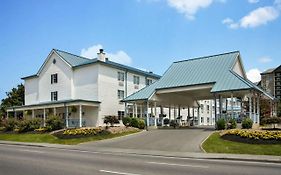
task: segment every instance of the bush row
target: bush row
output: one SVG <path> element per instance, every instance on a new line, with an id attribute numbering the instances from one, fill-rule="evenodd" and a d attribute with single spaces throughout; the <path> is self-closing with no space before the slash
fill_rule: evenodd
<path id="1" fill-rule="evenodd" d="M 1 122 L 4 128 L 4 131 L 17 131 L 21 133 L 25 132 L 34 131 L 42 132 L 43 131 L 52 131 L 60 129 L 62 129 L 64 125 L 62 119 L 56 116 L 49 116 L 46 120 L 46 126 L 45 128 L 41 128 L 42 123 L 42 119 L 35 118 L 33 119 L 29 119 L 17 120 L 13 118 L 10 118 Z"/>
<path id="2" fill-rule="evenodd" d="M 128 127 L 129 126 L 141 129 L 144 129 L 145 127 L 145 121 L 143 119 L 137 118 L 128 117 L 124 117 L 122 120 L 123 124 Z"/>
<path id="3" fill-rule="evenodd" d="M 237 123 L 235 119 L 231 119 L 227 121 L 224 119 L 223 118 L 219 119 L 216 123 L 216 129 L 218 130 L 231 129 L 235 129 L 237 127 Z M 252 128 L 253 122 L 250 118 L 247 117 L 242 120 L 242 128 L 244 129 L 248 129 Z"/>
<path id="4" fill-rule="evenodd" d="M 228 130 L 222 134 L 225 135 L 234 135 L 239 136 L 243 138 L 256 139 L 256 140 L 260 139 L 267 140 L 281 140 L 281 131 L 271 131 L 253 130 L 245 130 L 235 129 L 233 130 Z"/>

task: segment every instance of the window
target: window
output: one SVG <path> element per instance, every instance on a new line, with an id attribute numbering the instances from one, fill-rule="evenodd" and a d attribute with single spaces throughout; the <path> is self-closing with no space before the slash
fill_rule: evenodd
<path id="1" fill-rule="evenodd" d="M 57 101 L 58 99 L 58 92 L 56 91 L 52 92 L 51 93 L 51 101 Z"/>
<path id="2" fill-rule="evenodd" d="M 125 74 L 122 72 L 118 72 L 118 81 L 124 81 Z"/>
<path id="3" fill-rule="evenodd" d="M 210 106 L 208 105 L 207 105 L 207 112 L 208 114 L 210 110 Z"/>
<path id="4" fill-rule="evenodd" d="M 118 120 L 122 120 L 123 117 L 124 119 L 125 113 L 124 111 L 118 111 Z"/>
<path id="5" fill-rule="evenodd" d="M 202 114 L 204 112 L 204 108 L 203 104 L 200 105 L 201 111 Z"/>
<path id="6" fill-rule="evenodd" d="M 204 123 L 204 119 L 205 118 L 201 117 L 201 123 Z"/>
<path id="7" fill-rule="evenodd" d="M 51 84 L 57 83 L 58 81 L 58 74 L 51 74 Z"/>
<path id="8" fill-rule="evenodd" d="M 124 91 L 122 90 L 118 90 L 118 99 L 124 99 Z"/>
<path id="9" fill-rule="evenodd" d="M 140 80 L 139 76 L 134 76 L 134 83 L 135 85 L 139 85 L 140 81 Z"/>
<path id="10" fill-rule="evenodd" d="M 210 123 L 210 119 L 211 118 L 207 117 L 207 123 Z"/>
<path id="11" fill-rule="evenodd" d="M 146 79 L 146 85 L 151 85 L 152 84 L 152 80 L 150 79 Z"/>

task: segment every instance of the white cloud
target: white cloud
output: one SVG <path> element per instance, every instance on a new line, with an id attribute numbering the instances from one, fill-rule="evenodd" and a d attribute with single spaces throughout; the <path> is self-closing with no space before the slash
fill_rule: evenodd
<path id="1" fill-rule="evenodd" d="M 115 53 L 106 53 L 106 57 L 109 58 L 110 61 L 117 62 L 123 64 L 130 65 L 132 63 L 132 59 L 131 58 L 125 51 L 121 50 L 120 50 Z M 83 48 L 80 55 L 84 57 L 90 58 L 92 59 L 97 57 L 97 53 L 98 53 L 100 48 L 101 49 L 104 47 L 100 44 L 96 44 L 98 45 L 94 45 L 88 48 Z"/>
<path id="2" fill-rule="evenodd" d="M 239 22 L 234 22 L 232 19 L 228 18 L 224 19 L 222 22 L 228 26 L 230 28 L 235 29 L 240 27 L 243 28 L 252 28 L 257 27 L 262 25 L 266 25 L 267 23 L 276 19 L 279 17 L 279 12 L 275 7 L 271 6 L 267 6 L 265 7 L 261 7 L 254 10 L 247 15 L 240 19 Z"/>
<path id="3" fill-rule="evenodd" d="M 248 0 L 249 3 L 258 3 L 260 1 L 258 0 Z"/>
<path id="4" fill-rule="evenodd" d="M 265 7 L 261 7 L 251 12 L 246 16 L 241 19 L 240 22 L 241 27 L 247 28 L 250 27 L 256 27 L 262 25 L 264 25 L 271 21 L 275 20 L 279 16 L 279 12 L 273 7 L 269 6 Z"/>
<path id="5" fill-rule="evenodd" d="M 259 69 L 255 68 L 254 69 L 250 69 L 246 74 L 248 79 L 253 82 L 259 82 L 261 79 L 261 74 L 260 76 L 261 71 Z"/>
<path id="6" fill-rule="evenodd" d="M 272 61 L 273 60 L 269 57 L 266 56 L 264 57 L 259 58 L 259 62 L 262 63 L 268 63 Z"/>
<path id="7" fill-rule="evenodd" d="M 100 51 L 98 50 L 103 48 L 101 44 L 96 44 L 98 45 L 94 45 L 90 47 L 85 49 L 84 47 L 81 51 L 81 54 L 80 55 L 87 58 L 92 58 L 90 59 L 96 58 L 97 54 L 97 53 Z"/>
<path id="8" fill-rule="evenodd" d="M 213 0 L 167 0 L 169 6 L 176 9 L 179 13 L 183 13 L 189 20 L 193 20 L 195 18 L 194 16 L 197 12 L 198 10 L 202 8 L 206 8 L 212 4 Z"/>

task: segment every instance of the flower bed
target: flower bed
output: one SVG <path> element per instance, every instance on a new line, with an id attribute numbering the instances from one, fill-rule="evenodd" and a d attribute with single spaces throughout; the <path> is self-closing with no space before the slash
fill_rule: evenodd
<path id="1" fill-rule="evenodd" d="M 262 144 L 271 143 L 269 144 L 276 143 L 280 143 L 281 145 L 281 131 L 272 131 L 254 130 L 247 130 L 233 129 L 235 130 L 230 130 L 224 131 L 221 133 L 221 137 L 224 139 L 228 140 L 241 142 L 248 143 L 255 143 Z"/>

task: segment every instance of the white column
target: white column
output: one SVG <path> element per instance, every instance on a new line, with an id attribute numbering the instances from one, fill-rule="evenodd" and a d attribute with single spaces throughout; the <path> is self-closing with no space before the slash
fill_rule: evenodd
<path id="1" fill-rule="evenodd" d="M 9 112 L 7 110 L 7 120 L 9 117 Z"/>
<path id="2" fill-rule="evenodd" d="M 46 109 L 44 107 L 43 112 L 43 125 L 45 128 L 46 124 Z"/>
<path id="3" fill-rule="evenodd" d="M 139 105 L 135 104 L 135 111 L 136 119 L 138 116 L 138 106 Z"/>
<path id="4" fill-rule="evenodd" d="M 35 117 L 35 112 L 33 108 L 32 110 L 32 119 L 36 118 Z"/>
<path id="5" fill-rule="evenodd" d="M 66 128 L 70 127 L 69 126 L 69 117 L 68 106 L 66 106 L 66 109 L 65 114 L 66 112 L 65 116 L 66 124 Z"/>
<path id="6" fill-rule="evenodd" d="M 253 96 L 253 111 L 254 111 L 253 113 L 254 121 L 252 122 L 257 123 L 256 116 L 256 98 L 257 97 Z"/>
<path id="7" fill-rule="evenodd" d="M 140 113 L 142 119 L 143 117 L 143 105 L 141 103 L 140 108 Z"/>
<path id="8" fill-rule="evenodd" d="M 158 119 L 157 115 L 156 102 L 154 102 L 154 113 L 155 119 L 154 117 L 155 125 L 156 127 L 157 125 L 157 117 Z"/>
<path id="9" fill-rule="evenodd" d="M 249 116 L 252 121 L 252 97 L 250 94 L 249 99 Z"/>
<path id="10" fill-rule="evenodd" d="M 174 106 L 174 120 L 176 120 L 176 108 Z"/>
<path id="11" fill-rule="evenodd" d="M 133 119 L 135 116 L 135 103 L 133 103 Z"/>
<path id="12" fill-rule="evenodd" d="M 79 105 L 79 126 L 81 129 L 82 125 L 82 105 Z"/>
<path id="13" fill-rule="evenodd" d="M 53 111 L 54 109 L 54 116 L 56 116 L 56 108 L 54 107 Z"/>
<path id="14" fill-rule="evenodd" d="M 171 120 L 171 107 L 169 107 L 169 120 Z"/>
<path id="15" fill-rule="evenodd" d="M 234 118 L 234 114 L 233 103 L 234 103 L 233 98 L 233 93 L 231 93 L 231 117 Z M 226 103 L 226 105 L 227 105 L 227 104 Z"/>
<path id="16" fill-rule="evenodd" d="M 149 122 L 149 116 L 148 112 L 149 108 L 149 101 L 147 101 L 146 108 L 146 130 L 148 130 Z"/>
<path id="17" fill-rule="evenodd" d="M 257 101 L 257 122 L 259 125 L 260 121 L 260 97 L 258 94 Z"/>

